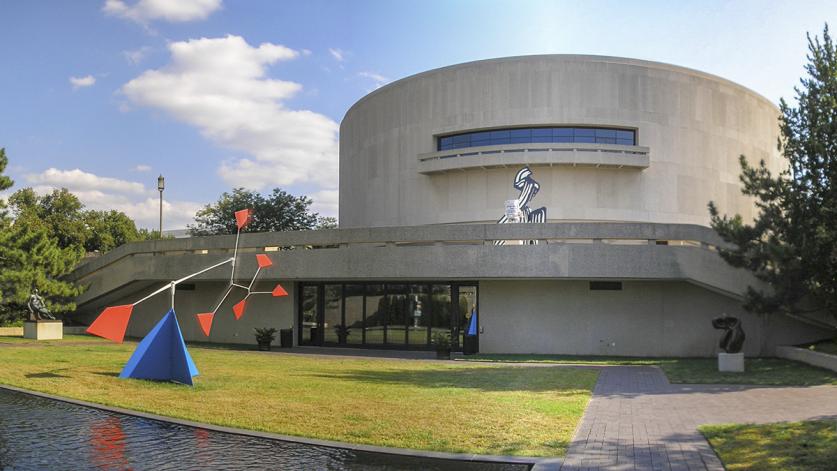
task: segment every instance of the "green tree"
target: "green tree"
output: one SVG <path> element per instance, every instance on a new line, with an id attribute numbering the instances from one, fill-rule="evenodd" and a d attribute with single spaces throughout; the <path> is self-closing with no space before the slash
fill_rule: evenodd
<path id="1" fill-rule="evenodd" d="M 56 239 L 59 247 L 67 248 L 71 247 L 76 248 L 83 247 L 90 236 L 90 230 L 84 222 L 83 205 L 79 199 L 65 188 L 55 190 L 51 193 L 43 196 L 38 196 L 32 188 L 24 188 L 16 192 L 8 199 L 16 221 L 26 221 L 29 226 L 42 226 L 46 228 L 48 235 Z"/>
<path id="2" fill-rule="evenodd" d="M 14 182 L 9 176 L 3 175 L 8 164 L 8 159 L 5 153 L 5 148 L 0 148 L 0 192 L 13 186 Z M 7 218 L 6 203 L 4 200 L 0 200 L 0 220 Z"/>
<path id="3" fill-rule="evenodd" d="M 89 235 L 85 242 L 84 247 L 87 252 L 107 252 L 123 244 L 140 240 L 144 240 L 155 234 L 148 234 L 138 231 L 133 220 L 123 213 L 115 210 L 100 211 L 88 210 L 83 213 L 83 220 L 86 227 L 89 231 Z"/>
<path id="4" fill-rule="evenodd" d="M 249 230 L 254 232 L 287 231 L 313 229 L 318 221 L 318 214 L 310 212 L 311 199 L 305 196 L 296 197 L 276 187 L 268 196 L 242 188 L 236 188 L 230 193 L 224 192 L 216 203 L 207 205 L 197 212 L 195 219 L 196 224 L 187 226 L 192 235 L 236 234 L 235 212 L 244 209 L 253 209 L 252 219 L 248 226 Z"/>
<path id="5" fill-rule="evenodd" d="M 0 323 L 17 320 L 25 316 L 27 312 L 26 304 L 33 288 L 37 288 L 45 300 L 47 307 L 54 313 L 61 314 L 75 309 L 74 298 L 82 292 L 81 288 L 73 283 L 62 280 L 62 276 L 72 271 L 84 255 L 80 247 L 61 248 L 55 239 L 50 236 L 46 227 L 39 224 L 32 225 L 27 221 L 15 221 L 15 224 L 8 224 L 0 230 L 0 292 L 3 296 L 0 300 Z"/>
<path id="6" fill-rule="evenodd" d="M 82 290 L 77 286 L 60 278 L 73 269 L 81 258 L 82 252 L 80 247 L 61 248 L 56 238 L 50 236 L 48 225 L 39 219 L 30 210 L 22 217 L 17 212 L 18 208 L 14 208 L 17 217 L 13 220 L 4 213 L 0 219 L 0 324 L 25 317 L 28 298 L 33 288 L 39 289 L 44 297 L 48 308 L 57 313 L 67 312 L 75 308 L 73 300 Z M 0 149 L 0 189 L 7 189 L 13 184 L 12 180 L 2 174 L 8 162 L 4 150 Z M 34 192 L 26 192 L 19 194 L 18 203 L 33 202 Z"/>
<path id="7" fill-rule="evenodd" d="M 826 24 L 822 40 L 808 36 L 808 62 L 805 67 L 807 74 L 796 89 L 798 107 L 792 107 L 781 99 L 779 149 L 788 162 L 788 168 L 773 176 L 762 160 L 758 166 L 751 166 L 741 155 L 743 194 L 753 196 L 760 213 L 751 224 L 744 223 L 740 215 L 722 217 L 713 202 L 709 204 L 712 226 L 724 240 L 731 243 L 733 248 L 720 250 L 720 254 L 731 266 L 748 269 L 770 289 L 748 288 L 744 305 L 747 310 L 759 313 L 780 312 L 801 315 L 816 311 L 830 312 L 837 318 L 837 54 Z"/>

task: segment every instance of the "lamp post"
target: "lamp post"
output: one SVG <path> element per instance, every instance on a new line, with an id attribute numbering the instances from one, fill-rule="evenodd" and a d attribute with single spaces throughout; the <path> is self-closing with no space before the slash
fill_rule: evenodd
<path id="1" fill-rule="evenodd" d="M 160 195 L 159 212 L 159 238 L 162 239 L 162 228 L 163 206 L 163 192 L 165 188 L 165 181 L 164 176 L 160 175 L 157 181 L 157 187 Z"/>

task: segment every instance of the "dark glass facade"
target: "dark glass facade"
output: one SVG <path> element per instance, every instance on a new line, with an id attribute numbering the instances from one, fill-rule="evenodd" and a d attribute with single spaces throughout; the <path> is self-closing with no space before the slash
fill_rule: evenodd
<path id="1" fill-rule="evenodd" d="M 348 283 L 331 282 L 327 283 L 300 283 L 298 290 L 298 345 L 348 346 L 378 348 L 417 349 L 432 349 L 431 339 L 435 332 L 445 332 L 451 335 L 453 350 L 461 350 L 471 316 L 477 312 L 478 287 L 475 282 L 452 283 L 444 282 L 388 282 Z"/>
<path id="2" fill-rule="evenodd" d="M 535 127 L 533 128 L 521 128 L 499 129 L 488 131 L 471 132 L 439 137 L 437 150 L 441 151 L 462 148 L 507 144 L 530 143 L 596 143 L 603 144 L 636 145 L 636 132 L 632 129 L 581 127 Z"/>

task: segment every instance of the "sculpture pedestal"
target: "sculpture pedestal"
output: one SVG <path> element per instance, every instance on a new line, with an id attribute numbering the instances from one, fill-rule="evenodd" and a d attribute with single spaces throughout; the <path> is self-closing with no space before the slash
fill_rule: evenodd
<path id="1" fill-rule="evenodd" d="M 59 320 L 41 320 L 37 321 L 24 321 L 24 338 L 39 340 L 59 340 L 63 339 L 63 321 Z"/>
<path id="2" fill-rule="evenodd" d="M 744 360 L 744 356 L 743 352 L 731 354 L 722 352 L 718 354 L 718 368 L 720 372 L 745 372 Z"/>

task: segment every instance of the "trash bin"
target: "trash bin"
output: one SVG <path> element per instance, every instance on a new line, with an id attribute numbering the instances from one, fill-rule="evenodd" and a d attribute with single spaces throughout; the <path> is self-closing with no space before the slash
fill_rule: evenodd
<path id="1" fill-rule="evenodd" d="M 292 327 L 287 329 L 280 329 L 280 348 L 293 348 L 293 331 Z"/>
<path id="2" fill-rule="evenodd" d="M 463 354 L 468 355 L 472 355 L 478 353 L 478 337 L 475 335 L 465 335 L 463 339 Z"/>

